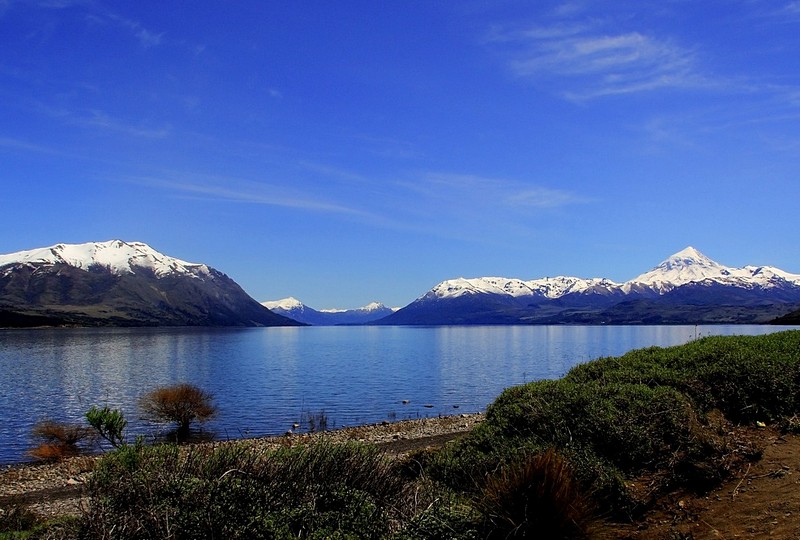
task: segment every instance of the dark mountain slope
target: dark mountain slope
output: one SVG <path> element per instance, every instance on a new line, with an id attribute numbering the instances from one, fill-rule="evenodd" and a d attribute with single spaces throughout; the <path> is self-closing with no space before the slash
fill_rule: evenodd
<path id="1" fill-rule="evenodd" d="M 259 326 L 295 325 L 299 323 L 271 312 L 249 296 L 228 276 L 204 265 L 194 265 L 163 256 L 142 243 L 110 243 L 92 244 L 100 247 L 105 257 L 121 255 L 128 265 L 106 264 L 90 259 L 75 259 L 65 255 L 72 246 L 57 246 L 50 249 L 55 256 L 43 255 L 23 257 L 2 256 L 0 267 L 0 326 L 70 325 L 93 326 Z"/>

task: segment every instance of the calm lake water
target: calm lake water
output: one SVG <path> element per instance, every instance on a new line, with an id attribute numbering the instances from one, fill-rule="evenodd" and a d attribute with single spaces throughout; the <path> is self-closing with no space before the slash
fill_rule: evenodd
<path id="1" fill-rule="evenodd" d="M 159 328 L 137 329 L 48 329 L 0 330 L 0 464 L 24 461 L 32 426 L 41 419 L 83 423 L 83 415 L 93 404 L 121 409 L 129 421 L 129 434 L 157 435 L 162 428 L 138 418 L 137 398 L 155 386 L 188 381 L 214 393 L 220 414 L 203 428 L 221 439 L 283 433 L 306 415 L 324 412 L 329 428 L 391 420 L 482 411 L 504 388 L 537 379 L 562 377 L 573 365 L 603 356 L 616 356 L 638 347 L 679 345 L 702 335 L 767 334 L 785 327 L 737 326 L 590 326 L 330 327 L 228 329 Z"/>

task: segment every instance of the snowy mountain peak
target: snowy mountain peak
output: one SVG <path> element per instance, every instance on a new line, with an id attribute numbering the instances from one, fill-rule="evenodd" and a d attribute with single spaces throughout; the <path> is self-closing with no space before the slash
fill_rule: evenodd
<path id="1" fill-rule="evenodd" d="M 497 277 L 491 277 L 473 278 L 467 279 L 462 277 L 441 282 L 425 295 L 425 297 L 448 298 L 452 298 L 465 295 L 484 294 L 492 294 L 509 295 L 515 297 L 529 295 L 533 293 L 530 286 L 522 280 Z"/>
<path id="2" fill-rule="evenodd" d="M 723 266 L 709 258 L 693 247 L 688 247 L 671 256 L 649 271 L 633 279 L 628 283 L 636 283 L 659 287 L 660 284 L 670 289 L 674 287 L 711 278 L 722 278 L 733 274 L 733 269 Z"/>
<path id="3" fill-rule="evenodd" d="M 667 270 L 686 268 L 691 267 L 714 268 L 721 268 L 722 266 L 709 258 L 693 247 L 689 246 L 673 255 L 661 263 L 658 267 Z"/>
<path id="4" fill-rule="evenodd" d="M 104 267 L 114 274 L 119 275 L 135 273 L 134 268 L 147 268 L 159 277 L 172 274 L 183 274 L 193 276 L 208 275 L 210 271 L 206 265 L 187 262 L 161 254 L 146 244 L 139 242 L 125 242 L 118 239 L 105 242 L 93 242 L 81 244 L 58 244 L 54 246 L 18 252 L 0 256 L 0 267 L 12 264 L 43 264 L 47 265 L 64 264 L 86 270 L 96 266 Z"/>
<path id="5" fill-rule="evenodd" d="M 506 297 L 517 299 L 558 299 L 566 296 L 585 295 L 610 298 L 620 294 L 642 293 L 662 295 L 686 284 L 697 283 L 728 285 L 746 289 L 755 287 L 770 288 L 786 285 L 800 286 L 800 276 L 767 266 L 761 267 L 749 266 L 742 268 L 734 268 L 721 265 L 690 246 L 670 256 L 653 269 L 623 284 L 604 278 L 582 278 L 563 276 L 550 277 L 526 281 L 500 277 L 460 278 L 443 281 L 416 300 L 421 302 L 485 296 Z"/>
<path id="6" fill-rule="evenodd" d="M 260 303 L 269 309 L 274 309 L 278 308 L 285 311 L 288 311 L 300 309 L 304 309 L 305 307 L 303 303 L 297 299 L 291 296 L 286 298 L 278 300 L 272 301 L 267 301 Z"/>
<path id="7" fill-rule="evenodd" d="M 548 277 L 526 281 L 498 277 L 460 278 L 443 281 L 407 306 L 377 322 L 382 324 L 636 324 L 717 322 L 766 322 L 786 313 L 800 301 L 800 276 L 770 266 L 727 267 L 712 260 L 693 247 L 688 247 L 671 256 L 649 271 L 625 283 L 618 283 L 606 278 L 583 278 L 564 276 Z"/>
<path id="8" fill-rule="evenodd" d="M 306 305 L 292 296 L 281 300 L 261 302 L 263 306 L 275 312 L 306 324 L 315 325 L 363 324 L 386 316 L 396 311 L 378 302 L 374 302 L 360 308 L 352 309 L 327 309 L 317 310 Z"/>

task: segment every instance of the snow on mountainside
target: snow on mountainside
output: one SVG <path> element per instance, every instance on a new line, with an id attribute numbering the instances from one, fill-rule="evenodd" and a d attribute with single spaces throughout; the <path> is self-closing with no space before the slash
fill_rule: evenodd
<path id="1" fill-rule="evenodd" d="M 365 313 L 378 312 L 382 312 L 388 310 L 394 310 L 390 308 L 379 302 L 372 302 L 363 307 L 351 309 L 324 309 L 318 310 L 322 313 L 336 313 L 359 312 Z"/>
<path id="2" fill-rule="evenodd" d="M 722 265 L 710 259 L 692 247 L 688 247 L 665 260 L 653 269 L 627 282 L 624 287 L 627 292 L 637 286 L 644 286 L 661 294 L 666 293 L 678 287 L 691 283 L 701 283 L 705 282 L 747 288 L 759 287 L 768 288 L 789 284 L 800 286 L 800 275 L 792 274 L 773 267 L 765 266 L 746 266 L 742 268 L 733 268 Z"/>
<path id="3" fill-rule="evenodd" d="M 15 264 L 44 264 L 48 265 L 63 264 L 86 270 L 94 266 L 103 266 L 115 275 L 134 274 L 134 267 L 151 269 L 158 277 L 174 274 L 181 274 L 189 276 L 208 275 L 210 270 L 206 265 L 187 262 L 161 254 L 146 244 L 139 242 L 124 242 L 117 239 L 105 242 L 95 242 L 80 244 L 59 244 L 54 246 L 24 251 L 0 256 L 0 267 Z"/>
<path id="4" fill-rule="evenodd" d="M 305 305 L 294 297 L 289 297 L 279 300 L 262 302 L 261 304 L 274 312 L 306 324 L 319 325 L 365 324 L 384 317 L 393 313 L 395 309 L 389 308 L 378 302 L 373 302 L 363 307 L 354 309 L 329 309 L 317 310 Z"/>
<path id="5" fill-rule="evenodd" d="M 258 326 L 297 325 L 295 321 L 274 313 L 259 304 L 228 276 L 203 264 L 191 263 L 161 254 L 142 242 L 113 241 L 79 244 L 62 244 L 0 256 L 0 326 Z"/>
<path id="6" fill-rule="evenodd" d="M 692 247 L 688 247 L 665 260 L 653 269 L 621 285 L 606 278 L 583 278 L 562 276 L 525 281 L 518 279 L 497 277 L 461 278 L 443 281 L 418 299 L 419 301 L 457 298 L 470 295 L 485 294 L 520 298 L 527 297 L 556 299 L 573 294 L 607 294 L 640 292 L 646 289 L 661 295 L 683 285 L 711 280 L 720 284 L 749 288 L 754 286 L 773 287 L 783 282 L 800 286 L 800 275 L 793 274 L 768 266 L 747 266 L 743 268 L 730 268 L 713 261 Z"/>
<path id="7" fill-rule="evenodd" d="M 771 321 L 800 306 L 800 276 L 767 266 L 726 267 L 710 259 L 691 246 L 668 258 L 651 270 L 622 284 L 604 278 L 552 277 L 526 281 L 503 277 L 462 278 L 443 281 L 410 304 L 375 324 L 685 324 L 712 323 L 761 323 Z"/>
<path id="8" fill-rule="evenodd" d="M 485 294 L 508 296 L 516 298 L 531 297 L 539 297 L 549 299 L 555 299 L 571 293 L 595 292 L 599 293 L 613 291 L 619 288 L 618 284 L 610 280 L 602 278 L 585 279 L 573 277 L 559 276 L 525 281 L 514 279 L 495 277 L 471 278 L 459 278 L 442 282 L 420 298 L 429 300 L 436 299 L 458 298 L 466 295 Z"/>
<path id="9" fill-rule="evenodd" d="M 262 305 L 272 310 L 280 310 L 288 312 L 295 310 L 301 310 L 307 307 L 294 297 L 288 297 L 283 299 L 275 301 L 269 301 L 261 302 Z"/>

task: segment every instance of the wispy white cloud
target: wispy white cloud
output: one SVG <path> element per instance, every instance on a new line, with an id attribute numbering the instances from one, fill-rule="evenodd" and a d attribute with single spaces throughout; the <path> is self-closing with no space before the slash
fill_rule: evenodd
<path id="1" fill-rule="evenodd" d="M 784 12 L 793 14 L 800 15 L 800 1 L 792 1 L 785 5 L 783 9 Z"/>
<path id="2" fill-rule="evenodd" d="M 44 145 L 31 143 L 25 140 L 8 137 L 0 137 L 0 148 L 5 148 L 18 151 L 30 152 L 57 155 L 66 155 L 65 152 Z"/>
<path id="3" fill-rule="evenodd" d="M 177 197 L 218 202 L 269 206 L 341 217 L 368 227 L 411 232 L 415 234 L 483 243 L 501 243 L 520 234 L 529 234 L 533 227 L 532 222 L 568 206 L 590 203 L 590 199 L 565 190 L 531 185 L 517 181 L 444 173 L 419 173 L 402 182 L 385 179 L 372 179 L 359 173 L 310 163 L 300 163 L 301 169 L 318 173 L 314 180 L 280 179 L 273 182 L 256 181 L 235 177 L 164 171 L 155 175 L 131 175 L 120 180 L 152 189 L 162 190 Z"/>
<path id="4" fill-rule="evenodd" d="M 99 128 L 135 137 L 158 139 L 166 138 L 170 133 L 170 126 L 151 127 L 141 124 L 130 123 L 113 117 L 102 111 L 96 110 L 91 110 L 88 115 L 81 116 L 71 115 L 71 121 L 76 124 L 88 127 Z"/>
<path id="5" fill-rule="evenodd" d="M 514 180 L 491 178 L 473 175 L 446 173 L 426 173 L 416 182 L 402 184 L 408 189 L 427 198 L 440 208 L 448 203 L 457 209 L 464 209 L 471 212 L 481 208 L 553 209 L 571 205 L 589 203 L 590 199 L 566 190 L 561 190 Z"/>
<path id="6" fill-rule="evenodd" d="M 699 72 L 694 51 L 672 40 L 642 31 L 609 31 L 606 25 L 587 18 L 586 20 L 555 20 L 545 24 L 522 28 L 493 27 L 487 36 L 486 43 L 501 49 L 508 67 L 513 74 L 550 88 L 568 99 L 579 101 L 612 95 L 629 94 L 665 88 L 693 88 L 710 86 L 711 82 Z"/>
<path id="7" fill-rule="evenodd" d="M 142 186 L 170 191 L 176 194 L 218 201 L 282 207 L 318 212 L 341 214 L 366 218 L 371 217 L 369 213 L 340 203 L 310 196 L 300 190 L 294 189 L 278 184 L 248 180 L 232 177 L 194 174 L 182 172 L 163 173 L 158 176 L 130 176 L 122 179 L 127 182 Z"/>
<path id="8" fill-rule="evenodd" d="M 146 28 L 138 21 L 121 16 L 114 13 L 107 13 L 104 17 L 121 27 L 130 31 L 133 36 L 137 39 L 143 48 L 148 49 L 160 45 L 165 32 L 157 33 Z"/>
<path id="9" fill-rule="evenodd" d="M 597 202 L 591 198 L 566 189 L 560 189 L 518 180 L 444 172 L 422 172 L 397 182 L 391 196 L 385 199 L 395 202 L 392 208 L 384 209 L 384 213 L 391 216 L 390 226 L 423 235 L 508 248 L 517 247 L 522 239 L 529 238 L 570 218 L 570 207 Z"/>
<path id="10" fill-rule="evenodd" d="M 531 187 L 522 189 L 515 194 L 508 196 L 506 200 L 512 206 L 544 209 L 549 208 L 556 208 L 578 204 L 583 204 L 589 201 L 587 198 L 577 196 L 570 192 L 542 187 Z"/>
<path id="11" fill-rule="evenodd" d="M 157 34 L 149 31 L 146 29 L 142 28 L 135 32 L 135 35 L 139 40 L 141 44 L 144 48 L 149 48 L 154 47 L 160 44 L 164 33 L 159 33 Z"/>
<path id="12" fill-rule="evenodd" d="M 36 103 L 33 108 L 41 114 L 57 119 L 65 124 L 70 125 L 102 130 L 139 138 L 162 139 L 170 136 L 171 130 L 169 125 L 152 126 L 143 121 L 132 122 L 115 117 L 104 111 L 96 109 L 88 110 L 71 110 L 63 108 L 54 108 L 43 103 Z"/>

